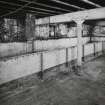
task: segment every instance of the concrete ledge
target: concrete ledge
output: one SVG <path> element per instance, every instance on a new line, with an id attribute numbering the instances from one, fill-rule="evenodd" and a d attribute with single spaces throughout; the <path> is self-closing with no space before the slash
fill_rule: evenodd
<path id="1" fill-rule="evenodd" d="M 38 40 L 34 41 L 33 45 L 34 44 L 33 46 L 32 43 L 33 42 L 21 43 L 15 43 L 17 42 L 11 43 L 1 43 L 0 46 L 0 58 L 7 57 L 16 56 L 29 53 L 32 53 L 34 49 L 34 52 L 43 51 L 48 51 L 54 49 L 52 50 L 62 48 L 66 48 L 74 46 L 76 46 L 77 42 L 77 38 L 62 38 L 64 39 L 60 39 L 54 40 L 56 39 L 52 40 Z M 82 43 L 84 44 L 88 42 L 89 41 L 89 37 L 85 37 L 84 39 L 83 37 Z"/>

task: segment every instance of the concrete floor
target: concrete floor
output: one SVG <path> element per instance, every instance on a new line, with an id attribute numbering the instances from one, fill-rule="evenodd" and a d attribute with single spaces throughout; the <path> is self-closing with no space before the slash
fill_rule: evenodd
<path id="1" fill-rule="evenodd" d="M 102 56 L 98 58 L 84 64 L 82 68 L 81 76 L 77 76 L 73 73 L 67 73 L 57 72 L 57 75 L 54 77 L 50 77 L 44 80 L 45 81 L 40 81 L 38 80 L 33 86 L 24 88 L 19 88 L 13 91 L 11 91 L 0 94 L 0 105 L 105 105 L 105 56 Z"/>

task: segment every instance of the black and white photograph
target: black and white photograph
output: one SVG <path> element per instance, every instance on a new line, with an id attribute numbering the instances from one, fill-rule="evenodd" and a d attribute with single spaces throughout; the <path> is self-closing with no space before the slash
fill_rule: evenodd
<path id="1" fill-rule="evenodd" d="M 0 0 L 0 105 L 105 105 L 105 0 Z"/>

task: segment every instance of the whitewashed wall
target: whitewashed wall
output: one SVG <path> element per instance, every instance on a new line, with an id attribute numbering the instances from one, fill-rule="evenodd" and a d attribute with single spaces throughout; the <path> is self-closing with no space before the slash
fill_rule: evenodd
<path id="1" fill-rule="evenodd" d="M 22 56 L 15 57 L 3 60 L 0 61 L 0 84 L 16 79 L 24 76 L 29 75 L 36 72 L 40 71 L 40 55 L 36 53 L 35 54 L 31 54 Z"/>
<path id="2" fill-rule="evenodd" d="M 86 56 L 90 54 L 93 54 L 94 52 L 94 44 L 92 43 L 90 44 L 88 44 L 84 46 L 84 56 Z"/>
<path id="3" fill-rule="evenodd" d="M 41 40 L 43 41 L 38 40 L 34 42 L 34 49 L 35 51 L 44 50 L 48 50 L 58 48 L 63 48 L 67 47 L 76 46 L 77 42 L 77 38 L 72 38 L 68 39 L 67 38 L 63 39 L 53 40 Z M 13 56 L 22 54 L 30 52 L 32 52 L 32 42 L 22 43 L 18 43 L 14 42 L 16 43 L 0 43 L 0 57 Z M 88 39 L 90 38 L 86 37 L 82 39 L 84 45 L 86 43 L 90 40 Z"/>
<path id="4" fill-rule="evenodd" d="M 41 70 L 41 53 L 33 53 L 35 54 L 30 54 L 18 56 L 17 57 L 15 56 L 16 57 L 2 59 L 0 62 L 0 84 L 16 79 L 21 77 L 35 73 Z M 43 70 L 56 66 L 60 64 L 62 64 L 66 62 L 66 48 L 62 49 L 56 50 L 47 51 L 43 52 Z M 75 47 L 71 48 L 73 49 L 69 48 L 68 49 L 68 61 L 70 61 L 77 58 L 77 48 Z"/>
<path id="5" fill-rule="evenodd" d="M 37 72 L 41 70 L 41 54 L 40 52 L 38 53 L 28 54 L 15 57 L 7 58 L 0 60 L 0 84 L 16 79 L 24 76 L 30 75 Z M 44 70 L 66 62 L 67 53 L 65 52 L 67 51 L 65 47 L 64 49 L 55 50 L 45 51 L 43 53 L 43 68 Z M 95 51 L 102 51 L 102 42 L 99 42 L 97 43 L 86 44 L 84 48 L 85 56 L 88 55 L 93 54 L 94 52 L 94 44 L 97 46 Z M 70 61 L 77 58 L 77 47 L 73 46 L 75 47 L 68 48 L 68 61 Z M 104 44 L 105 46 L 105 41 Z"/>
<path id="6" fill-rule="evenodd" d="M 13 42 L 15 43 L 0 43 L 0 57 L 13 56 L 25 53 L 31 52 L 32 50 L 32 45 L 31 44 L 33 43 L 19 43 Z"/>
<path id="7" fill-rule="evenodd" d="M 102 43 L 100 42 L 98 43 L 96 43 L 95 46 L 95 51 L 98 52 L 102 51 Z"/>

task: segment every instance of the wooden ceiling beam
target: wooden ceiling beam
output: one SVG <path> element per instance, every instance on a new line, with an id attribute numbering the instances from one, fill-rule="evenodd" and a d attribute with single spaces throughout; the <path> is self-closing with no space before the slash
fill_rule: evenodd
<path id="1" fill-rule="evenodd" d="M 99 8 L 103 6 L 100 5 L 95 3 L 88 0 L 80 0 L 86 3 L 90 4 Z"/>
<path id="2" fill-rule="evenodd" d="M 71 12 L 70 10 L 58 7 L 45 4 L 36 2 L 35 1 L 31 1 L 32 2 L 31 3 L 41 6 L 50 8 L 55 9 L 60 11 Z M 20 0 L 18 1 L 30 2 L 30 1 L 26 0 Z"/>
<path id="3" fill-rule="evenodd" d="M 55 13 L 55 12 L 59 14 L 63 12 L 61 12 L 51 10 L 45 9 L 34 7 L 32 7 L 28 5 L 29 6 L 25 6 L 30 9 L 34 9 L 43 11 L 48 12 Z M 7 2 L 3 1 L 0 1 L 2 3 L 14 6 L 18 6 L 21 7 L 23 5 L 12 3 Z"/>
<path id="4" fill-rule="evenodd" d="M 60 4 L 61 4 L 71 7 L 78 9 L 84 10 L 85 8 L 80 7 L 75 5 L 69 4 L 69 3 L 58 0 L 49 0 Z"/>
<path id="5" fill-rule="evenodd" d="M 24 8 L 31 3 L 28 3 L 19 8 L 13 11 L 9 12 L 8 13 L 1 16 L 0 17 L 3 17 L 16 13 Z"/>
<path id="6" fill-rule="evenodd" d="M 14 11 L 8 10 L 4 11 L 6 12 L 5 14 L 2 10 L 1 13 L 2 11 L 2 16 L 0 17 L 4 17 L 5 15 L 5 17 L 11 15 L 16 15 L 17 14 L 18 15 L 20 13 L 25 14 L 23 13 L 27 14 L 25 13 L 30 13 L 38 16 L 39 14 L 39 16 L 43 15 L 41 16 L 45 15 L 43 16 L 49 15 L 47 16 L 56 15 L 56 13 L 48 13 L 36 11 L 28 10 L 21 11 L 16 13 L 10 14 L 11 13 Z M 6 15 L 6 13 L 7 13 L 7 14 Z M 10 15 L 7 15 L 8 14 Z"/>
<path id="7" fill-rule="evenodd" d="M 52 15 L 56 15 L 56 13 L 48 13 L 36 11 L 28 10 L 24 10 L 27 11 L 29 13 L 41 14 L 45 14 L 48 15 L 46 14 Z"/>

